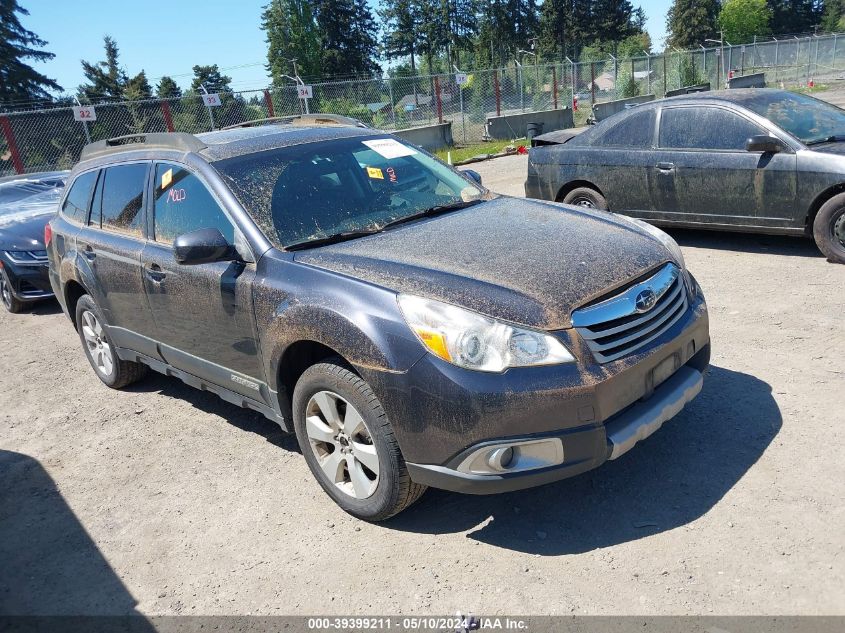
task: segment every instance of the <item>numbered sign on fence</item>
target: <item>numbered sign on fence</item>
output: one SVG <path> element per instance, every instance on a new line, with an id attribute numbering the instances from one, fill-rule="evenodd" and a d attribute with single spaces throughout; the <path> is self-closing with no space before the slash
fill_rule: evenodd
<path id="1" fill-rule="evenodd" d="M 468 83 L 468 75 L 464 73 L 456 73 L 455 76 L 455 81 L 457 85 L 462 86 Z"/>
<path id="2" fill-rule="evenodd" d="M 204 105 L 211 107 L 216 107 L 222 105 L 221 100 L 219 94 L 215 93 L 208 94 L 203 94 L 202 97 Z"/>
<path id="3" fill-rule="evenodd" d="M 73 112 L 74 120 L 78 121 L 87 122 L 85 121 L 91 122 L 96 121 L 96 114 L 94 106 L 75 106 L 72 108 Z"/>
<path id="4" fill-rule="evenodd" d="M 297 87 L 298 93 L 298 97 L 301 99 L 308 99 L 313 98 L 313 89 L 311 85 L 300 85 Z"/>

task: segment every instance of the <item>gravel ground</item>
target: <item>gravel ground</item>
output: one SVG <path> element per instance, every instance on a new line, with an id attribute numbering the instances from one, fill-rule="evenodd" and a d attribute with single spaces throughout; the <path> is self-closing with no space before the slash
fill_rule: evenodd
<path id="1" fill-rule="evenodd" d="M 501 613 L 548 614 L 845 614 L 845 513 L 843 506 L 845 423 L 845 367 L 845 267 L 827 263 L 808 240 L 676 231 L 689 266 L 705 290 L 711 310 L 713 365 L 700 396 L 670 423 L 623 458 L 580 477 L 530 491 L 478 498 L 431 490 L 415 507 L 385 524 L 369 525 L 345 515 L 318 489 L 294 441 L 262 418 L 157 374 L 123 392 L 110 391 L 95 379 L 69 321 L 50 302 L 23 316 L 0 312 L 0 343 L 3 371 L 0 389 L 0 613 L 286 614 Z M 492 188 L 521 194 L 525 157 L 511 157 L 474 166 Z"/>

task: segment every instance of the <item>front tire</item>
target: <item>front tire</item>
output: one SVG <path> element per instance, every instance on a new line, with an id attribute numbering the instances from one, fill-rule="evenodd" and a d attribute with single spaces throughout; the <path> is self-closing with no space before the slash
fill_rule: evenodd
<path id="1" fill-rule="evenodd" d="M 0 300 L 7 311 L 14 314 L 19 313 L 24 310 L 25 304 L 13 296 L 10 284 L 4 272 L 0 272 Z"/>
<path id="2" fill-rule="evenodd" d="M 386 413 L 368 384 L 343 363 L 342 359 L 334 358 L 314 365 L 305 371 L 297 383 L 293 395 L 294 425 L 299 445 L 309 467 L 322 488 L 343 510 L 358 518 L 369 521 L 381 521 L 399 513 L 420 498 L 427 487 L 412 482 Z"/>
<path id="3" fill-rule="evenodd" d="M 845 192 L 830 198 L 819 210 L 813 224 L 813 237 L 819 249 L 831 262 L 845 264 Z"/>
<path id="4" fill-rule="evenodd" d="M 587 187 L 579 187 L 567 193 L 563 200 L 564 204 L 600 210 L 608 210 L 608 205 L 606 200 L 603 195 L 594 189 Z"/>
<path id="5" fill-rule="evenodd" d="M 84 295 L 77 301 L 76 312 L 76 323 L 83 349 L 89 362 L 97 375 L 103 383 L 112 388 L 119 389 L 137 381 L 146 375 L 148 370 L 147 366 L 140 363 L 121 360 L 104 326 L 105 322 L 98 307 L 89 295 Z"/>

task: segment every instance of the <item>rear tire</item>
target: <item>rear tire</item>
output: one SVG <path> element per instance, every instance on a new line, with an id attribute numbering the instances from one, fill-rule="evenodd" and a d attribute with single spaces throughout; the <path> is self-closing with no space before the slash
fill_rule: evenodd
<path id="1" fill-rule="evenodd" d="M 343 510 L 356 517 L 368 521 L 382 521 L 402 511 L 421 497 L 427 487 L 412 482 L 387 415 L 369 385 L 349 368 L 340 358 L 333 358 L 309 367 L 299 379 L 293 393 L 293 413 L 295 430 L 300 447 L 308 465 L 321 487 Z"/>
<path id="2" fill-rule="evenodd" d="M 147 374 L 148 367 L 140 363 L 121 360 L 117 354 L 116 349 L 109 337 L 105 327 L 106 323 L 102 316 L 100 311 L 90 295 L 84 295 L 79 298 L 76 308 L 76 323 L 83 349 L 89 362 L 97 375 L 103 383 L 112 388 L 119 389 L 139 380 Z"/>
<path id="3" fill-rule="evenodd" d="M 845 193 L 840 193 L 829 200 L 819 209 L 813 224 L 813 237 L 819 249 L 831 262 L 845 264 Z"/>
<path id="4" fill-rule="evenodd" d="M 563 199 L 564 204 L 600 210 L 608 210 L 608 205 L 606 200 L 602 194 L 595 190 L 589 187 L 579 187 L 569 192 Z"/>
<path id="5" fill-rule="evenodd" d="M 0 301 L 8 312 L 15 314 L 24 310 L 25 303 L 15 298 L 12 293 L 11 286 L 6 277 L 5 272 L 0 271 Z"/>

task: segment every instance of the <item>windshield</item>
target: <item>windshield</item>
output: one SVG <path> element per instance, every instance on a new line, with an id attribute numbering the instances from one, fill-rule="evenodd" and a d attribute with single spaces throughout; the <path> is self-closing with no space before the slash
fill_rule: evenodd
<path id="1" fill-rule="evenodd" d="M 387 224 L 434 208 L 472 201 L 482 196 L 483 190 L 429 156 L 391 137 L 358 137 L 304 144 L 249 154 L 212 163 L 274 246 L 286 247 L 343 233 L 377 230 Z"/>
<path id="2" fill-rule="evenodd" d="M 741 105 L 768 119 L 806 144 L 813 144 L 837 137 L 845 137 L 845 110 L 806 95 L 792 93 L 760 91 L 749 98 L 739 101 Z"/>

